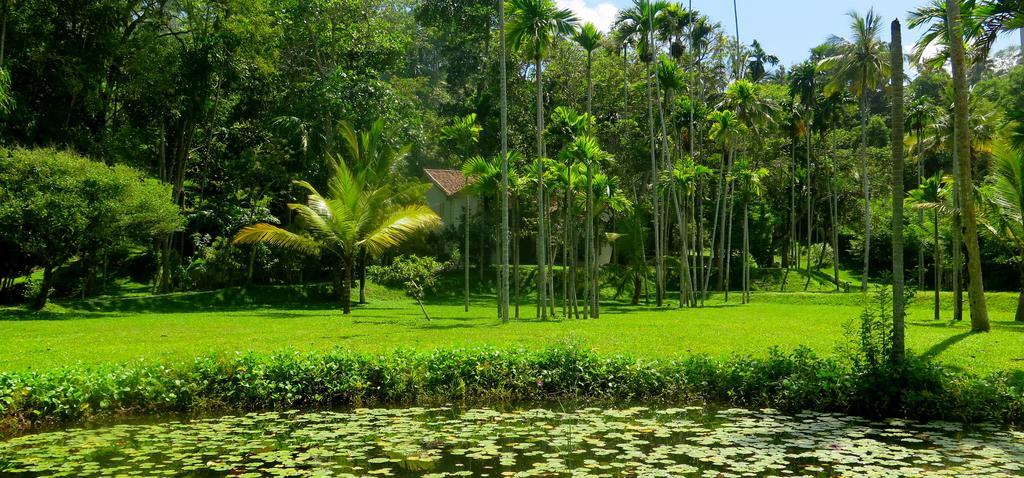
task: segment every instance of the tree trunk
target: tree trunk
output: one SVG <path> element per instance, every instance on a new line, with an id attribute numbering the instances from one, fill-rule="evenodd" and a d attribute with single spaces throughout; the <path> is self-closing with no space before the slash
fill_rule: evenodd
<path id="1" fill-rule="evenodd" d="M 653 213 L 653 232 L 654 240 L 656 295 L 655 300 L 658 307 L 662 307 L 662 260 L 662 254 L 660 237 L 661 225 L 661 214 L 659 202 L 659 182 L 656 152 L 656 142 L 654 108 L 652 69 L 650 61 L 646 61 L 647 91 L 647 105 L 649 121 L 650 151 L 651 179 L 651 185 L 650 189 Z"/>
<path id="2" fill-rule="evenodd" d="M 941 320 L 941 301 L 940 294 L 942 290 L 942 256 L 941 258 L 942 248 L 940 242 L 940 227 L 939 214 L 938 210 L 933 210 L 934 238 L 934 289 L 934 320 Z"/>
<path id="3" fill-rule="evenodd" d="M 48 265 L 44 267 L 44 272 L 39 292 L 36 297 L 33 304 L 33 309 L 38 311 L 44 308 L 48 300 L 51 288 L 53 283 L 54 268 Z"/>
<path id="4" fill-rule="evenodd" d="M 547 290 L 548 286 L 546 261 L 547 237 L 546 225 L 547 209 L 545 189 L 543 178 L 544 174 L 544 141 L 543 137 L 544 121 L 543 88 L 542 65 L 541 59 L 538 54 L 535 58 L 536 94 L 536 163 L 538 183 L 538 229 L 537 252 L 538 286 L 538 303 L 539 307 L 538 314 L 542 320 L 547 320 Z"/>
<path id="5" fill-rule="evenodd" d="M 464 242 L 463 258 L 464 264 L 464 311 L 469 312 L 470 292 L 470 263 L 469 242 L 470 238 L 469 223 L 469 195 L 467 194 L 464 199 L 464 212 L 463 216 Z"/>
<path id="6" fill-rule="evenodd" d="M 890 47 L 892 68 L 891 86 L 892 104 L 892 203 L 893 213 L 892 217 L 893 313 L 893 361 L 899 363 L 905 358 L 904 256 L 903 244 L 904 182 L 904 87 L 902 32 L 899 20 L 894 20 L 891 25 L 892 39 Z"/>
<path id="7" fill-rule="evenodd" d="M 871 221 L 870 184 L 867 160 L 867 138 L 868 102 L 867 93 L 863 91 L 860 100 L 861 151 L 860 149 L 861 169 L 861 178 L 864 201 L 864 213 L 865 229 L 862 285 L 861 290 L 866 293 L 868 289 L 868 285 L 870 268 L 870 253 L 872 226 Z"/>
<path id="8" fill-rule="evenodd" d="M 346 256 L 343 260 L 344 265 L 342 270 L 341 279 L 341 300 L 344 314 L 347 315 L 351 314 L 351 290 L 353 267 L 353 258 L 350 256 Z"/>
<path id="9" fill-rule="evenodd" d="M 969 110 L 969 90 L 966 74 L 966 56 L 964 44 L 960 40 L 949 42 L 952 59 L 955 97 L 955 105 L 959 159 L 961 179 L 958 185 L 960 193 L 960 207 L 964 228 L 964 240 L 968 254 L 968 272 L 969 282 L 968 289 L 971 312 L 972 330 L 976 332 L 987 332 L 991 330 L 984 289 L 975 204 L 970 151 L 972 146 Z M 959 2 L 947 2 L 948 30 L 951 39 L 963 39 Z"/>
<path id="10" fill-rule="evenodd" d="M 812 154 L 812 129 L 814 120 L 813 114 L 809 116 L 806 128 L 806 164 L 807 184 L 806 189 L 807 199 L 807 238 L 808 242 L 807 255 L 807 278 L 804 291 L 808 290 L 812 274 L 812 262 L 811 254 L 813 242 L 812 238 L 813 232 L 813 183 Z"/>
<path id="11" fill-rule="evenodd" d="M 510 285 L 509 276 L 510 248 L 509 201 L 509 177 L 507 125 L 508 108 L 507 93 L 507 70 L 504 2 L 499 1 L 500 57 L 500 123 L 501 131 L 500 135 L 502 162 L 501 166 L 502 182 L 500 191 L 501 197 L 501 214 L 502 218 L 501 229 L 501 269 L 499 283 L 499 302 L 501 321 L 506 324 L 509 320 L 509 299 Z"/>
<path id="12" fill-rule="evenodd" d="M 360 249 L 359 268 L 359 304 L 366 304 L 366 272 L 368 257 L 367 253 L 365 249 Z"/>

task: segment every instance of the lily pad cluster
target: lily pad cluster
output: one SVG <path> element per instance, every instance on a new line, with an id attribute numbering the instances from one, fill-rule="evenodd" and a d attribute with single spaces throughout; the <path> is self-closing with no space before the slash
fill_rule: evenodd
<path id="1" fill-rule="evenodd" d="M 926 477 L 931 476 L 982 477 L 1019 476 L 1024 473 L 1024 433 L 991 426 L 970 427 L 942 422 L 873 421 L 836 414 L 807 413 L 786 415 L 774 410 L 710 409 L 699 407 L 664 409 L 635 408 L 563 410 L 553 407 L 510 410 L 433 408 L 359 409 L 342 412 L 277 412 L 155 424 L 127 424 L 98 429 L 78 429 L 24 436 L 0 443 L 0 477 L 98 476 L 250 477 L 273 476 L 402 477 L 706 477 L 774 476 L 779 477 Z"/>

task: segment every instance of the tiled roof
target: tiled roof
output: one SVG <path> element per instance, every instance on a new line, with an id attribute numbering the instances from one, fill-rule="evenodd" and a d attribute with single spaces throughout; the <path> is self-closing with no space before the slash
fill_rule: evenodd
<path id="1" fill-rule="evenodd" d="M 425 169 L 424 171 L 431 181 L 439 187 L 447 196 L 451 197 L 457 194 L 467 186 L 467 180 L 461 171 L 455 170 L 433 169 Z"/>

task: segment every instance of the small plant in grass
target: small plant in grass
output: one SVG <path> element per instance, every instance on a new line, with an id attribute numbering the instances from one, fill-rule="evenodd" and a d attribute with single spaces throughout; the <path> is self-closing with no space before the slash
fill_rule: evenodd
<path id="1" fill-rule="evenodd" d="M 379 283 L 390 286 L 402 286 L 410 297 L 414 298 L 428 321 L 431 319 L 423 303 L 424 295 L 433 290 L 437 285 L 439 275 L 454 268 L 459 262 L 459 254 L 455 253 L 451 261 L 442 263 L 432 257 L 412 255 L 408 256 L 398 256 L 389 266 L 375 266 L 368 269 L 369 276 Z"/>

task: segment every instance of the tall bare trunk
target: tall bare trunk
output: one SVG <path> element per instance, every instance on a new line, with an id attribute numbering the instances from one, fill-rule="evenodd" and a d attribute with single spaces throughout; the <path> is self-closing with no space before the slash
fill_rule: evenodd
<path id="1" fill-rule="evenodd" d="M 508 103 L 507 98 L 507 72 L 504 1 L 498 1 L 500 38 L 500 103 L 501 111 L 500 115 L 501 133 L 501 186 L 500 190 L 501 202 L 501 267 L 499 283 L 499 302 L 500 316 L 503 323 L 508 323 L 510 315 L 509 295 L 510 289 L 509 272 L 510 250 L 509 211 L 509 178 L 507 120 Z"/>
<path id="2" fill-rule="evenodd" d="M 469 243 L 470 239 L 469 222 L 469 196 L 467 193 L 464 198 L 463 215 L 464 243 L 463 257 L 464 265 L 464 311 L 469 312 L 470 290 L 470 258 Z"/>
<path id="3" fill-rule="evenodd" d="M 901 23 L 895 19 L 891 26 L 891 55 L 892 71 L 891 84 L 892 106 L 892 199 L 893 217 L 892 221 L 893 277 L 893 362 L 901 362 L 905 357 L 905 328 L 903 227 L 904 194 L 904 70 Z"/>
<path id="4" fill-rule="evenodd" d="M 543 137 L 544 121 L 543 88 L 542 63 L 539 54 L 535 57 L 536 93 L 536 170 L 538 181 L 538 227 L 537 250 L 538 288 L 539 317 L 543 320 L 547 320 L 547 293 L 548 289 L 547 272 L 547 259 L 546 255 L 548 242 L 547 237 L 546 218 L 548 214 L 544 182 L 544 166 L 543 162 L 544 152 L 544 141 Z"/>
<path id="5" fill-rule="evenodd" d="M 934 320 L 941 320 L 941 298 L 940 294 L 942 290 L 942 248 L 940 242 L 940 226 L 938 209 L 933 212 L 933 224 L 934 228 L 933 232 L 934 248 Z"/>
<path id="6" fill-rule="evenodd" d="M 662 267 L 661 232 L 661 214 L 659 200 L 659 182 L 656 152 L 656 143 L 653 89 L 653 84 L 651 62 L 647 60 L 646 64 L 648 116 L 649 124 L 651 179 L 650 191 L 653 211 L 653 234 L 654 240 L 656 296 L 656 303 L 657 307 L 662 307 Z"/>
<path id="7" fill-rule="evenodd" d="M 864 201 L 864 215 L 865 227 L 862 286 L 861 288 L 862 292 L 867 292 L 868 286 L 870 267 L 870 254 L 872 227 L 871 223 L 870 184 L 867 160 L 867 133 L 868 103 L 867 92 L 862 92 L 860 100 L 860 110 L 861 142 L 860 154 L 861 164 L 861 179 Z"/>
<path id="8" fill-rule="evenodd" d="M 955 105 L 959 159 L 961 179 L 958 185 L 960 193 L 960 207 L 964 228 L 964 239 L 968 255 L 968 274 L 969 280 L 968 291 L 970 303 L 972 328 L 975 332 L 987 332 L 991 330 L 984 290 L 972 175 L 971 156 L 971 147 L 972 143 L 969 110 L 969 90 L 966 74 L 966 56 L 964 44 L 959 39 L 964 38 L 960 15 L 959 2 L 947 2 L 948 31 L 951 38 L 957 40 L 949 42 L 952 60 L 955 97 Z"/>

